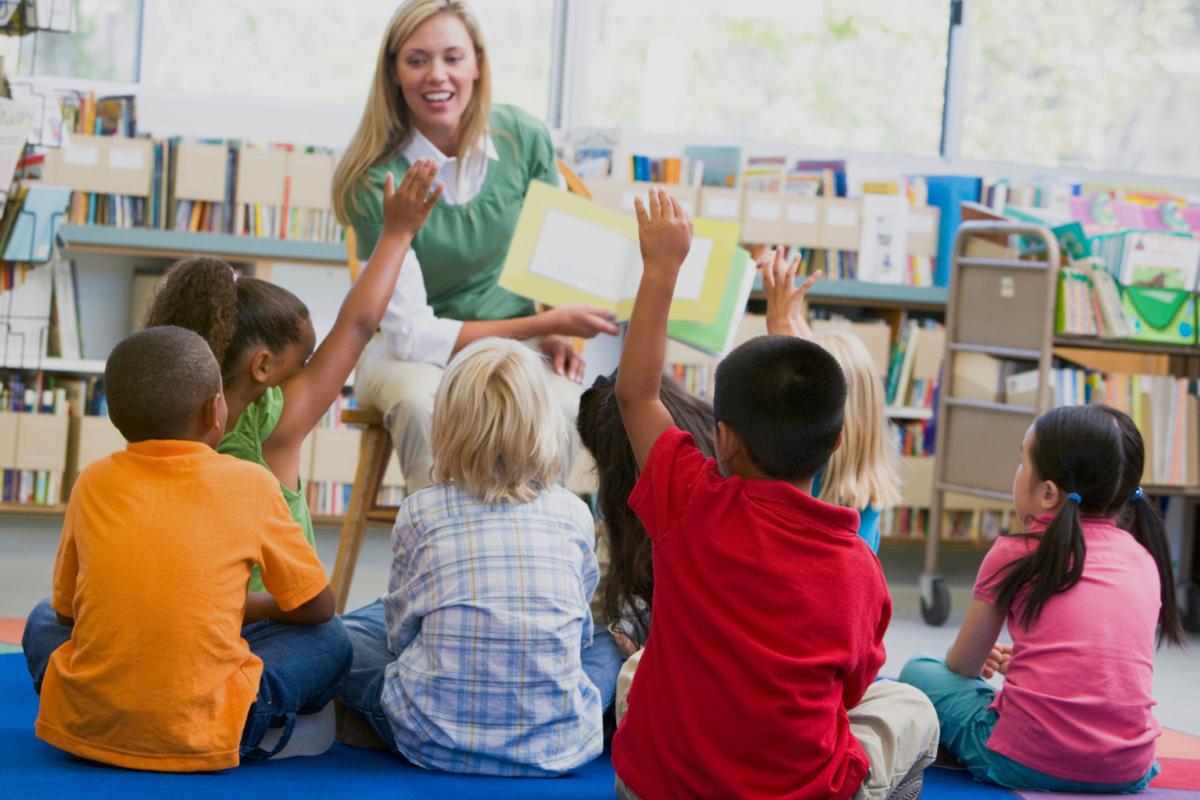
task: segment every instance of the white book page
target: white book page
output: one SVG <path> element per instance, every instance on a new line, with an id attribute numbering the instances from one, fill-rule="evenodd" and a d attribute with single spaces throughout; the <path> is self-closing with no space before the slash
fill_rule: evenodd
<path id="1" fill-rule="evenodd" d="M 555 210 L 549 210 L 545 215 L 542 228 L 529 265 L 529 272 L 552 280 L 563 285 L 592 294 L 613 303 L 625 298 L 623 291 L 628 284 L 631 263 L 641 263 L 637 245 L 618 233 Z M 638 270 L 633 277 L 637 281 Z"/>
<path id="2" fill-rule="evenodd" d="M 673 297 L 674 299 L 697 300 L 701 297 L 708 264 L 714 244 L 712 239 L 704 237 L 694 237 L 688 254 L 680 268 Z M 622 299 L 635 299 L 643 271 L 639 248 L 635 253 L 637 269 L 630 269 L 628 277 L 623 289 Z"/>

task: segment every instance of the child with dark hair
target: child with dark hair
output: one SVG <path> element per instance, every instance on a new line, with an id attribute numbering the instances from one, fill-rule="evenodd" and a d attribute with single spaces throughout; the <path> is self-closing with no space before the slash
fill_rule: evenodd
<path id="1" fill-rule="evenodd" d="M 1144 442 L 1129 416 L 1106 406 L 1060 407 L 1040 416 L 1025 434 L 1013 487 L 1014 505 L 1028 532 L 998 538 L 983 560 L 974 589 L 974 600 L 945 661 L 916 657 L 904 667 L 900 679 L 925 691 L 938 711 L 943 745 L 979 780 L 1012 788 L 1064 792 L 1123 793 L 1141 791 L 1159 771 L 1154 757 L 1160 729 L 1153 715 L 1152 679 L 1156 632 L 1176 646 L 1183 642 L 1164 523 L 1139 486 L 1144 467 Z M 1006 676 L 1000 691 L 983 680 L 998 672 Z M 996 643 L 1006 622 L 1013 645 Z"/>
<path id="2" fill-rule="evenodd" d="M 718 365 L 714 398 L 716 459 L 705 458 L 659 398 L 668 312 L 681 266 L 691 247 L 691 222 L 668 193 L 651 188 L 648 208 L 638 199 L 636 207 L 644 268 L 615 387 L 621 415 L 641 474 L 629 500 L 653 543 L 654 609 L 649 635 L 612 748 L 619 797 L 914 798 L 919 795 L 924 767 L 936 756 L 937 726 L 933 708 L 920 693 L 895 682 L 873 682 L 884 661 L 883 637 L 892 606 L 880 564 L 858 533 L 858 513 L 811 498 L 812 479 L 839 444 L 846 394 L 845 380 L 834 357 L 814 343 L 786 336 L 759 337 L 736 348 Z"/>
<path id="3" fill-rule="evenodd" d="M 608 543 L 609 561 L 602 591 L 602 611 L 624 656 L 628 657 L 645 644 L 649 631 L 653 586 L 650 539 L 627 501 L 637 481 L 638 468 L 617 407 L 614 378 L 601 376 L 582 395 L 576 424 L 583 445 L 593 457 L 598 478 L 597 503 Z M 707 457 L 715 455 L 713 410 L 711 404 L 688 393 L 667 375 L 663 377 L 660 396 L 678 427 L 692 435 L 697 446 Z"/>
<path id="4" fill-rule="evenodd" d="M 350 667 L 351 645 L 339 620 L 322 565 L 304 539 L 266 470 L 213 452 L 227 417 L 219 368 L 203 338 L 190 331 L 168 326 L 138 332 L 116 346 L 104 371 L 110 417 L 129 443 L 125 450 L 87 466 L 71 491 L 55 566 L 52 596 L 33 609 L 21 642 L 41 703 L 35 731 L 40 738 L 75 755 L 123 767 L 162 771 L 208 771 L 236 766 L 240 759 L 317 753 L 332 743 L 332 726 L 302 722 L 331 703 Z M 268 594 L 246 594 L 251 565 L 260 567 Z"/>
<path id="5" fill-rule="evenodd" d="M 218 447 L 220 452 L 260 464 L 275 475 L 292 514 L 310 544 L 315 544 L 311 516 L 299 477 L 302 444 L 344 387 L 347 379 L 383 317 L 411 242 L 441 195 L 441 185 L 430 192 L 437 170 L 431 161 L 420 158 L 407 173 L 397 189 L 388 175 L 383 198 L 384 229 L 372 256 L 345 299 L 331 332 L 314 351 L 315 335 L 306 306 L 288 290 L 252 277 L 238 277 L 227 261 L 206 257 L 189 258 L 175 265 L 156 294 L 147 315 L 146 326 L 176 325 L 194 330 L 205 338 L 220 364 L 229 411 L 228 431 Z M 257 569 L 249 585 L 254 592 L 263 589 Z"/>

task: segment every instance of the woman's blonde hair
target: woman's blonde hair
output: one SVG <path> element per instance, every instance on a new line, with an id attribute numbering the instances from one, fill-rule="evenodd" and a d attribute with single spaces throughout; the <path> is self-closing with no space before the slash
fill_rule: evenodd
<path id="1" fill-rule="evenodd" d="M 435 398 L 431 437 L 434 482 L 452 483 L 486 503 L 504 501 L 527 502 L 562 478 L 569 449 L 569 423 L 552 393 L 541 359 L 529 348 L 510 339 L 488 338 L 464 348 L 446 368 Z"/>
<path id="2" fill-rule="evenodd" d="M 873 507 L 881 510 L 897 505 L 900 500 L 899 456 L 897 446 L 892 440 L 886 416 L 886 401 L 884 388 L 877 366 L 861 340 L 851 334 L 831 333 L 814 336 L 814 341 L 828 351 L 841 366 L 847 383 L 847 396 L 842 443 L 832 456 L 825 470 L 819 499 L 835 504 L 858 509 Z"/>
<path id="3" fill-rule="evenodd" d="M 350 225 L 350 210 L 361 211 L 358 194 L 371 167 L 407 144 L 412 134 L 412 122 L 400 88 L 395 81 L 395 62 L 404 44 L 423 23 L 434 16 L 444 13 L 452 14 L 462 21 L 472 40 L 479 72 L 470 100 L 460 121 L 457 155 L 466 159 L 472 157 L 470 149 L 485 134 L 491 109 L 491 77 L 482 30 L 474 13 L 464 0 L 407 0 L 394 14 L 383 37 L 368 97 L 361 121 L 335 172 L 332 190 L 332 203 L 338 221 L 345 226 Z"/>

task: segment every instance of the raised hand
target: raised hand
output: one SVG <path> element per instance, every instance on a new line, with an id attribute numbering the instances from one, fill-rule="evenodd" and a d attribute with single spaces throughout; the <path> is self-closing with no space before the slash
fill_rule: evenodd
<path id="1" fill-rule="evenodd" d="M 614 335 L 619 332 L 614 312 L 580 305 L 552 309 L 541 314 L 547 329 L 553 334 L 584 338 L 591 338 L 601 333 Z"/>
<path id="2" fill-rule="evenodd" d="M 438 168 L 431 159 L 418 159 L 407 171 L 398 188 L 396 188 L 394 175 L 389 172 L 385 179 L 383 195 L 384 230 L 412 238 L 421 227 L 438 201 L 445 186 L 441 183 L 433 187 Z"/>
<path id="3" fill-rule="evenodd" d="M 646 275 L 665 275 L 674 278 L 690 250 L 693 230 L 691 220 L 675 198 L 664 190 L 652 186 L 649 192 L 648 204 L 643 204 L 641 197 L 635 198 L 635 208 L 638 222 L 639 240 Z"/>
<path id="4" fill-rule="evenodd" d="M 823 274 L 818 270 L 806 278 L 800 286 L 795 286 L 795 279 L 802 262 L 798 255 L 789 261 L 784 257 L 783 248 L 777 247 L 756 265 L 762 274 L 763 290 L 767 300 L 767 329 L 770 334 L 793 335 L 810 339 L 814 334 L 807 323 L 806 294 Z"/>

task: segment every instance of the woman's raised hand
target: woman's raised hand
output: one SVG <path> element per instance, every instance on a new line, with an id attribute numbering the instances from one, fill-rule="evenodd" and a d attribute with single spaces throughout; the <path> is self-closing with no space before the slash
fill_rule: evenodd
<path id="1" fill-rule="evenodd" d="M 616 335 L 619 330 L 615 314 L 609 311 L 580 305 L 558 308 L 544 312 L 540 315 L 549 333 L 573 337 L 591 338 L 601 333 Z"/>
<path id="2" fill-rule="evenodd" d="M 444 184 L 433 185 L 439 168 L 429 159 L 418 159 L 407 171 L 398 188 L 393 174 L 389 172 L 385 179 L 383 199 L 384 230 L 412 238 L 424 223 L 444 190 Z"/>

